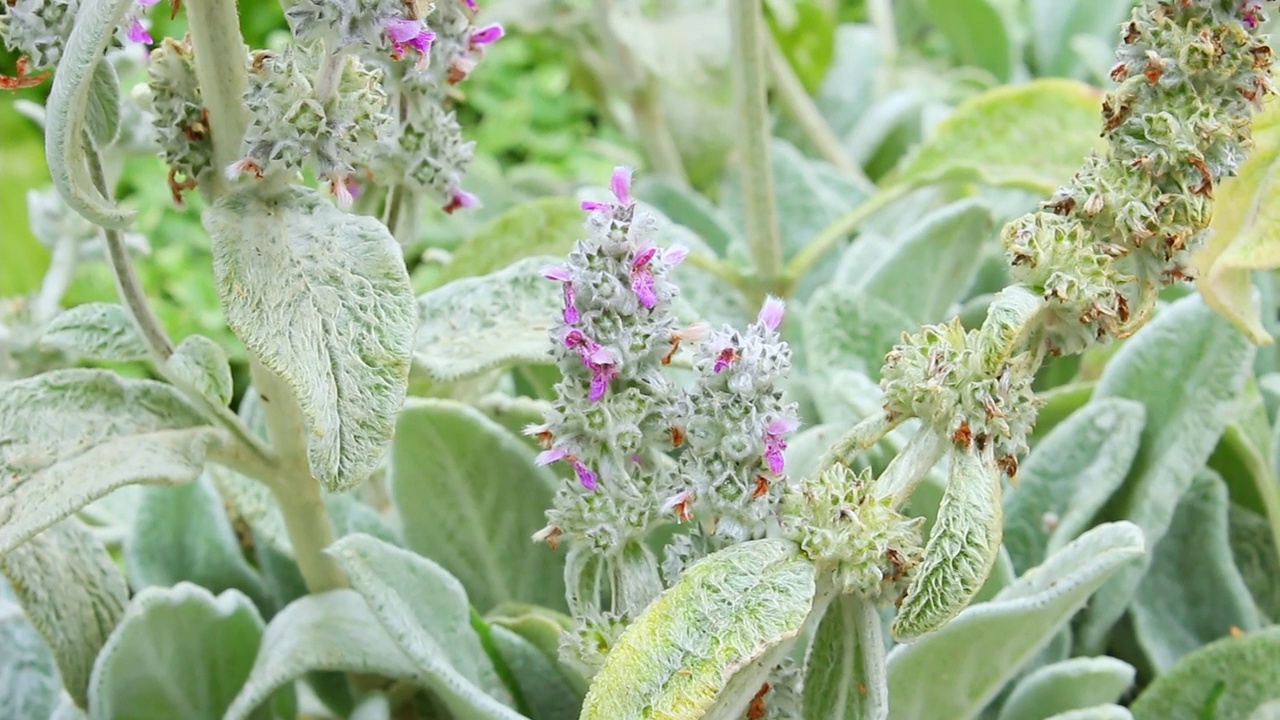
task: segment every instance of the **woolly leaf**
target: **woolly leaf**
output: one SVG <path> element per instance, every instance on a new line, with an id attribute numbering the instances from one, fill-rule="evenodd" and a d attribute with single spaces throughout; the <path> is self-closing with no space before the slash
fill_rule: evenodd
<path id="1" fill-rule="evenodd" d="M 455 382 L 507 365 L 529 362 L 551 363 L 551 342 L 549 334 L 562 305 L 562 290 L 559 284 L 542 278 L 538 271 L 542 265 L 555 262 L 553 257 L 531 257 L 519 261 L 500 271 L 480 277 L 457 280 L 422 295 L 417 302 L 422 324 L 418 331 L 414 357 L 432 379 L 442 382 Z"/>
<path id="2" fill-rule="evenodd" d="M 118 304 L 106 303 L 88 303 L 76 306 L 55 316 L 46 327 L 40 342 L 45 345 L 60 349 L 87 359 L 103 361 L 128 362 L 144 360 L 149 357 L 149 350 L 124 308 Z"/>
<path id="3" fill-rule="evenodd" d="M 208 445 L 220 437 L 172 386 L 146 380 L 129 380 L 103 370 L 69 369 L 0 384 L 0 556 L 46 528 L 122 486 L 136 483 L 179 484 L 190 482 L 200 473 Z"/>
<path id="4" fill-rule="evenodd" d="M 1129 522 L 1098 525 L 1071 542 L 996 595 L 991 601 L 971 606 L 939 630 L 912 643 L 893 648 L 888 658 L 890 693 L 890 720 L 966 720 L 976 717 L 1025 663 L 1042 650 L 1102 583 L 1145 551 L 1141 530 Z M 982 658 L 981 662 L 956 662 L 956 658 Z"/>
<path id="5" fill-rule="evenodd" d="M 760 682 L 778 660 L 775 652 L 800 631 L 812 607 L 815 590 L 815 570 L 791 541 L 767 538 L 735 545 L 708 556 L 687 569 L 675 585 L 660 595 L 624 631 L 595 676 L 584 703 L 581 720 L 641 720 L 654 717 L 687 720 L 702 718 L 722 696 L 728 702 L 742 702 L 735 715 L 740 717 Z M 719 717 L 735 717 L 734 708 L 721 706 Z"/>
<path id="6" fill-rule="evenodd" d="M 212 239 L 216 285 L 229 324 L 261 364 L 284 381 L 293 394 L 303 418 L 308 462 L 313 474 L 329 491 L 347 489 L 364 481 L 382 459 L 394 428 L 394 417 L 406 395 L 412 344 L 416 325 L 411 287 L 399 246 L 384 225 L 369 217 L 342 212 L 313 190 L 296 186 L 268 198 L 252 187 L 223 197 L 205 213 L 204 223 Z M 289 402 L 290 398 L 272 398 L 276 402 Z"/>

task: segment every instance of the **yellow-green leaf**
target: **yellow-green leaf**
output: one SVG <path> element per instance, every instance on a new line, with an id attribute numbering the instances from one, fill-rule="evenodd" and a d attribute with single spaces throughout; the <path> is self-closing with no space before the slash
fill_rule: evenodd
<path id="1" fill-rule="evenodd" d="M 996 186 L 1017 187 L 1048 194 L 1072 177 L 1090 151 L 1104 147 L 1099 137 L 1101 92 L 1095 87 L 1073 80 L 1049 78 L 1012 86 L 1003 86 L 966 100 L 940 123 L 917 151 L 906 160 L 888 183 L 916 187 L 938 182 L 975 182 Z"/>
<path id="2" fill-rule="evenodd" d="M 1192 264 L 1198 275 L 1197 287 L 1207 304 L 1230 321 L 1256 344 L 1269 345 L 1275 341 L 1262 325 L 1258 303 L 1252 293 L 1251 271 L 1280 268 L 1280 106 L 1270 101 L 1265 110 L 1254 119 L 1253 128 L 1254 148 L 1235 177 L 1224 180 L 1215 192 L 1215 207 L 1209 229 L 1208 244 L 1193 257 Z"/>
<path id="3" fill-rule="evenodd" d="M 760 664 L 768 651 L 798 634 L 812 608 L 815 586 L 814 568 L 793 543 L 780 539 L 763 539 L 740 544 L 710 555 L 690 568 L 675 586 L 663 593 L 624 632 L 595 677 L 585 700 L 581 720 L 696 720 L 705 716 L 736 672 Z"/>

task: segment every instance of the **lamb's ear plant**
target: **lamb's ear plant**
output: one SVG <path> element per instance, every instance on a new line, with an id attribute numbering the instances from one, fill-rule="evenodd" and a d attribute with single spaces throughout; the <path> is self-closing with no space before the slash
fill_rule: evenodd
<path id="1" fill-rule="evenodd" d="M 458 120 L 457 102 L 503 25 L 479 23 L 475 0 L 296 0 L 285 4 L 288 38 L 265 50 L 246 46 L 233 1 L 185 0 L 186 36 L 152 38 L 147 15 L 158 0 L 13 0 L 0 6 L 0 38 L 23 58 L 6 88 L 52 83 L 40 121 L 55 193 L 30 193 L 31 229 L 53 252 L 43 287 L 0 308 L 0 716 L 5 718 L 595 720 L 1263 718 L 1278 705 L 1280 531 L 1275 365 L 1195 294 L 1178 292 L 1210 230 L 1264 242 L 1257 215 L 1273 201 L 1274 137 L 1251 157 L 1253 116 L 1274 124 L 1264 1 L 1146 0 L 1120 25 L 1077 36 L 1120 40 L 1105 96 L 1079 81 L 1042 78 L 966 98 L 873 184 L 832 127 L 847 126 L 825 83 L 813 101 L 777 38 L 789 12 L 817 13 L 805 3 L 707 2 L 729 30 L 737 165 L 720 206 L 691 188 L 650 77 L 609 0 L 591 6 L 658 185 L 619 163 L 606 190 L 510 208 L 449 253 L 429 246 L 428 222 L 484 209 L 464 185 L 475 150 Z M 197 333 L 175 338 L 159 319 L 134 263 L 149 249 L 140 194 L 117 197 L 129 158 L 158 155 L 168 172 L 147 179 L 201 219 L 220 307 L 247 360 L 236 368 L 225 345 Z M 918 3 L 937 16 L 944 52 L 1000 82 L 1062 66 L 1066 37 L 1019 38 L 1001 3 Z M 1254 296 L 1238 287 L 1246 251 L 1214 234 L 1207 297 L 1228 315 L 1278 307 L 1267 276 Z M 81 266 L 105 259 L 120 300 L 62 306 Z M 804 143 L 773 138 L 767 96 L 771 81 Z M 897 43 L 892 4 L 867 2 L 876 43 Z M 1004 44 L 982 51 L 964 40 L 995 26 Z"/>

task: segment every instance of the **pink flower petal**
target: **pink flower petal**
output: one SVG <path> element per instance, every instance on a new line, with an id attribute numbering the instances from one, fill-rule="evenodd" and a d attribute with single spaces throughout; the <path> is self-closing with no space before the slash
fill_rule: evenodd
<path id="1" fill-rule="evenodd" d="M 464 0 L 464 1 L 468 8 L 474 12 L 479 10 L 476 0 Z"/>
<path id="2" fill-rule="evenodd" d="M 674 245 L 666 250 L 663 255 L 663 262 L 669 266 L 677 266 L 685 260 L 689 252 L 688 248 L 678 245 Z"/>
<path id="3" fill-rule="evenodd" d="M 583 201 L 581 204 L 581 209 L 588 212 L 595 212 L 609 209 L 608 208 L 608 204 L 594 201 Z"/>
<path id="4" fill-rule="evenodd" d="M 455 188 L 452 193 L 452 196 L 448 204 L 444 206 L 443 210 L 449 214 L 460 208 L 469 208 L 478 206 L 479 200 L 477 196 L 460 188 Z"/>
<path id="5" fill-rule="evenodd" d="M 764 302 L 762 307 L 758 315 L 757 321 L 766 327 L 770 330 L 776 330 L 780 325 L 782 321 L 785 309 L 785 303 L 782 299 L 769 295 Z"/>
<path id="6" fill-rule="evenodd" d="M 619 166 L 614 169 L 611 180 L 611 189 L 618 202 L 623 205 L 627 205 L 631 204 L 630 189 L 632 177 L 632 173 L 630 169 L 624 166 Z"/>
<path id="7" fill-rule="evenodd" d="M 535 464 L 539 466 L 543 466 L 562 459 L 568 455 L 567 451 L 562 447 L 557 447 L 539 453 L 535 459 Z"/>
<path id="8" fill-rule="evenodd" d="M 563 287 L 564 303 L 563 319 L 566 324 L 576 324 L 580 318 L 578 310 L 576 306 L 576 298 L 572 282 L 565 282 Z"/>
<path id="9" fill-rule="evenodd" d="M 472 45 L 485 45 L 494 43 L 505 35 L 505 31 L 502 25 L 497 23 L 483 27 L 472 32 L 470 40 Z"/>
<path id="10" fill-rule="evenodd" d="M 721 351 L 717 357 L 713 367 L 713 372 L 717 374 L 728 368 L 731 363 L 735 360 L 737 354 L 735 348 L 729 347 Z"/>
<path id="11" fill-rule="evenodd" d="M 785 417 L 775 419 L 769 422 L 766 427 L 766 431 L 772 435 L 779 435 L 796 430 L 800 425 L 799 421 L 793 418 Z"/>
<path id="12" fill-rule="evenodd" d="M 579 460 L 573 459 L 572 465 L 579 480 L 585 489 L 590 490 L 595 490 L 598 484 L 598 477 L 596 473 Z"/>
<path id="13" fill-rule="evenodd" d="M 647 246 L 637 251 L 631 265 L 633 271 L 647 266 L 655 255 L 658 249 L 653 246 Z"/>
<path id="14" fill-rule="evenodd" d="M 134 19 L 130 24 L 126 34 L 128 39 L 132 42 L 140 44 L 150 44 L 154 42 L 153 38 L 138 19 Z"/>
<path id="15" fill-rule="evenodd" d="M 539 268 L 539 274 L 544 278 L 555 281 L 566 282 L 570 281 L 572 277 L 570 270 L 564 267 L 555 265 L 545 265 Z"/>
<path id="16" fill-rule="evenodd" d="M 655 291 L 655 279 L 649 268 L 645 267 L 633 271 L 631 281 L 632 289 L 636 294 L 642 306 L 648 309 L 653 309 L 657 303 L 657 297 Z"/>

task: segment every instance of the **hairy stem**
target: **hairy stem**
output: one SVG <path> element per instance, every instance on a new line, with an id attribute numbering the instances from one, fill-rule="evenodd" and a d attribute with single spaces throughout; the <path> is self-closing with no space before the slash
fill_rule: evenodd
<path id="1" fill-rule="evenodd" d="M 785 110 L 797 123 L 823 159 L 847 173 L 859 186 L 870 194 L 874 192 L 875 186 L 860 167 L 847 153 L 842 144 L 818 109 L 774 38 L 770 35 L 767 45 L 767 59 L 776 90 Z"/>
<path id="2" fill-rule="evenodd" d="M 769 147 L 771 133 L 767 106 L 764 39 L 765 33 L 761 0 L 736 0 L 729 3 L 735 92 L 741 138 L 740 174 L 743 191 L 745 229 L 755 266 L 757 282 L 771 292 L 783 285 L 781 244 Z"/>
<path id="3" fill-rule="evenodd" d="M 250 360 L 250 369 L 254 387 L 260 394 L 269 437 L 279 457 L 277 472 L 268 482 L 281 509 L 298 567 L 309 592 L 316 593 L 348 587 L 347 579 L 337 562 L 323 551 L 336 539 L 321 493 L 320 484 L 312 475 L 306 449 L 304 421 L 292 391 L 282 379 L 255 359 Z"/>
<path id="4" fill-rule="evenodd" d="M 222 171 L 240 158 L 241 144 L 249 120 L 244 98 L 247 86 L 246 48 L 240 32 L 236 3 L 232 0 L 187 0 L 186 8 L 197 75 L 204 107 L 208 111 L 213 153 L 214 172 L 208 173 L 207 181 L 212 199 L 216 199 L 227 192 L 227 180 Z"/>
<path id="5" fill-rule="evenodd" d="M 163 365 L 173 354 L 174 346 L 151 306 L 128 254 L 122 233 L 118 229 L 104 228 L 106 248 L 109 264 L 112 270 L 120 299 L 133 320 L 144 341 L 154 356 L 158 365 Z M 89 173 L 94 186 L 103 197 L 110 198 L 111 194 L 107 188 L 100 156 L 88 138 L 84 138 Z"/>
<path id="6" fill-rule="evenodd" d="M 596 0 L 594 4 L 594 18 L 595 28 L 604 46 L 617 83 L 621 87 L 634 116 L 637 130 L 649 163 L 656 173 L 673 181 L 687 184 L 688 178 L 680 154 L 659 102 L 657 87 L 612 28 L 610 17 L 614 4 L 613 0 Z"/>

